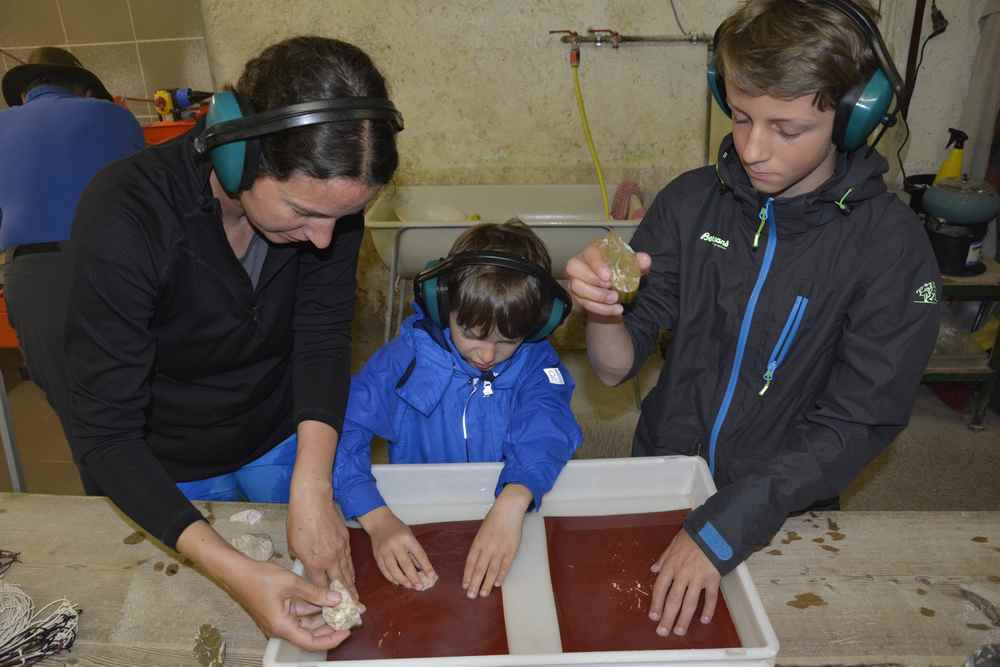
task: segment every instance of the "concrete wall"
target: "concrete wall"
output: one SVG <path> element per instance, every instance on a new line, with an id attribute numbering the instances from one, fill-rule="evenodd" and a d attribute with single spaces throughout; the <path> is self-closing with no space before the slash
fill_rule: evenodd
<path id="1" fill-rule="evenodd" d="M 265 44 L 303 32 L 346 38 L 369 52 L 391 82 L 393 98 L 406 117 L 407 128 L 400 138 L 402 161 L 399 183 L 498 183 L 591 182 L 593 173 L 577 117 L 567 47 L 547 30 L 609 25 L 624 33 L 679 34 L 667 1 L 637 0 L 628 3 L 586 0 L 522 2 L 459 0 L 303 0 L 279 4 L 257 0 L 202 0 L 211 66 L 218 82 L 235 80 L 245 60 Z M 595 139 L 610 180 L 631 176 L 654 189 L 680 171 L 702 164 L 706 107 L 704 76 L 705 45 L 631 46 L 620 50 L 584 48 L 581 76 Z M 687 28 L 703 30 L 716 23 L 735 3 L 678 2 Z"/>
<path id="2" fill-rule="evenodd" d="M 579 127 L 566 48 L 548 29 L 610 27 L 627 34 L 679 34 L 667 0 L 544 0 L 512 2 L 497 0 L 298 0 L 279 4 L 262 0 L 202 0 L 211 69 L 217 83 L 236 79 L 245 60 L 267 44 L 295 34 L 312 33 L 339 37 L 360 45 L 372 55 L 391 82 L 394 99 L 407 116 L 407 130 L 400 138 L 403 160 L 399 183 L 500 183 L 591 182 L 593 172 Z M 610 180 L 635 179 L 652 192 L 678 173 L 703 163 L 706 126 L 705 45 L 631 45 L 619 50 L 584 46 L 581 75 L 595 139 Z M 942 157 L 947 126 L 958 124 L 978 37 L 976 20 L 986 0 L 941 0 L 937 3 L 951 23 L 947 31 L 928 45 L 911 110 L 911 139 L 903 154 L 908 171 L 932 169 Z M 881 0 L 882 27 L 900 70 L 904 71 L 914 0 Z M 686 30 L 710 34 L 737 1 L 674 0 Z M 889 134 L 884 148 L 894 148 L 899 139 Z M 725 134 L 715 114 L 713 135 Z M 930 31 L 929 6 L 924 22 L 924 36 Z"/>
<path id="3" fill-rule="evenodd" d="M 266 45 L 295 34 L 318 34 L 346 39 L 367 50 L 390 81 L 393 98 L 406 117 L 407 129 L 399 138 L 402 161 L 398 184 L 502 183 L 593 183 L 594 174 L 579 124 L 566 46 L 549 29 L 613 28 L 625 34 L 679 34 L 669 0 L 297 0 L 281 3 L 259 0 L 201 0 L 211 69 L 217 84 L 236 80 L 244 62 Z M 705 163 L 706 132 L 710 132 L 712 160 L 719 140 L 728 130 L 728 120 L 714 109 L 710 115 L 705 81 L 706 45 L 688 43 L 668 45 L 626 45 L 621 50 L 583 46 L 581 77 L 594 136 L 609 182 L 631 179 L 640 183 L 648 199 L 674 176 Z M 943 156 L 947 126 L 958 124 L 978 37 L 975 20 L 986 0 L 939 0 L 938 4 L 951 23 L 947 32 L 929 44 L 911 109 L 911 138 L 903 153 L 908 172 L 931 170 Z M 362 251 L 360 337 L 378 329 L 385 293 L 385 270 L 368 245 Z M 883 0 L 881 26 L 903 73 L 914 10 L 913 0 Z M 688 32 L 710 33 L 737 4 L 737 0 L 674 0 L 681 21 Z M 902 128 L 890 131 L 879 148 L 894 162 Z M 923 35 L 930 32 L 929 6 Z M 899 169 L 894 167 L 889 178 L 898 179 Z"/>
<path id="4" fill-rule="evenodd" d="M 937 4 L 949 22 L 948 30 L 927 43 L 922 67 L 919 73 L 910 108 L 909 121 L 912 136 L 904 153 L 904 163 L 908 173 L 934 172 L 947 154 L 945 147 L 948 137 L 947 127 L 961 127 L 963 106 L 969 86 L 971 71 L 979 41 L 978 19 L 988 0 L 937 0 Z M 901 71 L 905 68 L 906 51 L 912 20 L 912 0 L 901 0 L 892 38 L 897 46 L 895 50 Z M 930 3 L 928 3 L 921 42 L 930 32 Z"/>

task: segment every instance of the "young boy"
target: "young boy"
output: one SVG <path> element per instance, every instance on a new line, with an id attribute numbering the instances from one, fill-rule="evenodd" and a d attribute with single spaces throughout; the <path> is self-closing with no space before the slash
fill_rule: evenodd
<path id="1" fill-rule="evenodd" d="M 623 310 L 609 284 L 610 273 L 593 244 L 567 263 L 575 302 L 588 312 L 588 355 L 597 374 L 610 385 L 632 377 L 655 347 L 661 328 L 672 328 L 674 337 L 657 387 L 645 398 L 633 445 L 633 455 L 695 454 L 706 458 L 719 490 L 686 518 L 686 525 L 651 568 L 658 573 L 649 614 L 660 635 L 685 633 L 704 591 L 703 623 L 712 620 L 721 577 L 771 540 L 788 515 L 830 498 L 825 507 L 836 509 L 837 494 L 907 425 L 915 393 L 938 332 L 939 271 L 917 216 L 885 189 L 886 160 L 866 147 L 865 138 L 879 123 L 898 80 L 871 19 L 872 7 L 844 1 L 751 0 L 722 23 L 716 35 L 715 78 L 719 100 L 733 118 L 733 134 L 722 142 L 717 165 L 682 174 L 660 193 L 632 239 L 645 275 L 634 302 Z M 868 117 L 873 100 L 882 110 Z"/>
<path id="2" fill-rule="evenodd" d="M 525 511 L 537 508 L 583 437 L 569 406 L 575 382 L 546 338 L 569 313 L 570 298 L 551 276 L 551 262 L 544 244 L 526 225 L 514 219 L 503 224 L 478 224 L 458 238 L 446 259 L 420 274 L 415 281 L 416 313 L 402 324 L 400 335 L 373 355 L 352 382 L 345 423 L 334 464 L 334 494 L 347 518 L 356 518 L 371 537 L 375 559 L 383 575 L 393 583 L 418 590 L 433 584 L 437 574 L 409 527 L 396 517 L 380 495 L 371 471 L 370 441 L 374 434 L 388 441 L 391 463 L 505 462 L 496 489 L 496 501 L 482 523 L 468 555 L 462 585 L 469 598 L 488 595 L 493 587 L 500 587 L 518 549 Z"/>

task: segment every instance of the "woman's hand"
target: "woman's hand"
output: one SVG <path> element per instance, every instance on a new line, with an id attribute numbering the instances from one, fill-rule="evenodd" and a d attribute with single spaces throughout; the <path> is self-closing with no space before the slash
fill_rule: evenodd
<path id="1" fill-rule="evenodd" d="M 336 631 L 324 622 L 321 615 L 321 607 L 339 605 L 340 597 L 273 563 L 260 563 L 244 556 L 235 550 L 204 521 L 199 521 L 187 527 L 178 540 L 178 551 L 189 557 L 213 578 L 221 583 L 230 595 L 244 608 L 267 637 L 280 637 L 307 651 L 324 652 L 337 646 L 349 636 L 349 631 Z"/>
<path id="2" fill-rule="evenodd" d="M 337 432 L 331 426 L 318 421 L 308 420 L 300 423 L 297 430 L 298 441 L 289 499 L 287 530 L 289 548 L 303 564 L 306 578 L 320 587 L 328 588 L 331 579 L 338 579 L 358 599 L 350 550 L 349 534 L 343 516 L 333 500 L 332 481 L 332 469 L 338 438 Z"/>
<path id="3" fill-rule="evenodd" d="M 470 549 L 463 574 L 462 586 L 469 598 L 489 595 L 492 588 L 501 586 L 519 547 L 525 513 L 532 502 L 532 493 L 528 488 L 520 484 L 513 483 L 506 485 L 483 521 Z"/>
<path id="4" fill-rule="evenodd" d="M 408 526 L 396 517 L 387 506 L 381 506 L 363 515 L 358 520 L 371 538 L 373 553 L 377 564 L 384 577 L 395 584 L 417 590 L 423 590 L 433 585 L 438 577 L 428 557 Z"/>
<path id="5" fill-rule="evenodd" d="M 623 308 L 618 302 L 617 292 L 611 287 L 611 269 L 603 259 L 600 249 L 601 240 L 595 240 L 586 246 L 582 252 L 573 257 L 567 262 L 566 269 L 570 287 L 569 291 L 574 303 L 592 315 L 615 318 L 622 314 Z M 651 258 L 646 252 L 636 253 L 641 274 L 646 276 L 651 266 Z"/>
<path id="6" fill-rule="evenodd" d="M 354 578 L 354 571 L 351 558 L 349 533 L 344 520 L 332 497 L 332 488 L 328 477 L 325 485 L 317 482 L 306 482 L 297 487 L 294 475 L 288 510 L 287 533 L 289 548 L 304 565 L 304 574 L 308 580 L 324 589 L 328 588 L 331 580 L 338 579 L 348 588 L 354 598 L 358 599 Z"/>

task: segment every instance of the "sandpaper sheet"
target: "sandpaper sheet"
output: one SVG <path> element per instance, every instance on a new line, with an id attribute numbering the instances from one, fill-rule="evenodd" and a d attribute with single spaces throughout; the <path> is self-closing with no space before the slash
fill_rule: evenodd
<path id="1" fill-rule="evenodd" d="M 375 562 L 369 537 L 362 529 L 350 529 L 351 548 L 360 600 L 368 608 L 363 617 L 363 626 L 352 629 L 352 635 L 342 644 L 328 653 L 328 660 L 347 660 L 496 655 L 509 653 L 508 648 L 501 591 L 497 588 L 486 598 L 468 599 L 461 586 L 466 557 L 480 525 L 481 521 L 462 521 L 415 525 L 411 526 L 415 536 L 426 552 L 440 578 L 433 588 L 425 591 L 415 591 L 395 585 L 384 578 Z"/>
<path id="2" fill-rule="evenodd" d="M 741 643 L 728 609 L 720 592 L 713 621 L 706 626 L 700 622 L 703 598 L 685 636 L 660 637 L 655 632 L 657 624 L 648 618 L 655 575 L 649 569 L 681 528 L 687 510 L 669 512 L 581 517 L 545 517 L 545 522 L 550 569 L 562 644 L 564 652 L 725 648 L 741 647 Z"/>

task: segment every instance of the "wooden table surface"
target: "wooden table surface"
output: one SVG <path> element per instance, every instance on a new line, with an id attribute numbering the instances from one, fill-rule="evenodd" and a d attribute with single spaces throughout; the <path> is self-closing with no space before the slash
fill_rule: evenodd
<path id="1" fill-rule="evenodd" d="M 961 665 L 964 658 L 983 644 L 1000 642 L 1000 628 L 962 592 L 968 590 L 1000 607 L 1000 512 L 836 512 L 790 518 L 770 546 L 750 558 L 749 568 L 781 645 L 778 662 L 785 665 Z M 0 548 L 21 552 L 21 560 L 5 575 L 8 582 L 21 585 L 38 606 L 63 596 L 83 607 L 80 636 L 71 654 L 46 661 L 43 665 L 112 666 L 195 664 L 191 652 L 199 626 L 209 622 L 220 629 L 228 644 L 226 665 L 259 665 L 266 641 L 243 610 L 222 591 L 173 552 L 136 534 L 136 527 L 104 498 L 0 493 Z M 247 532 L 270 534 L 282 563 L 289 564 L 285 536 L 285 506 L 232 503 L 197 503 L 218 531 L 228 538 Z M 228 520 L 235 512 L 252 507 L 263 511 L 264 519 L 254 527 Z"/>

